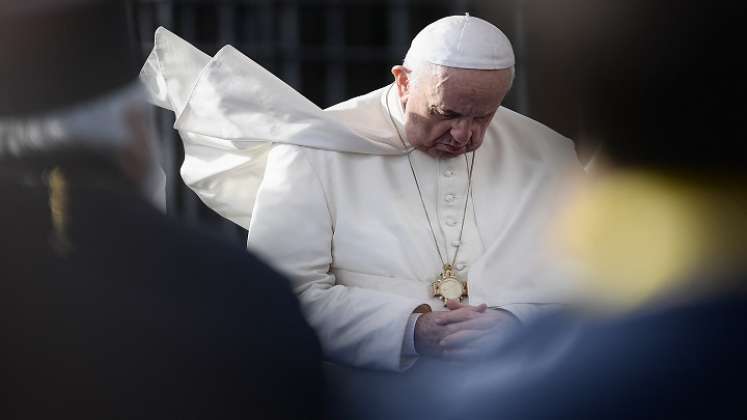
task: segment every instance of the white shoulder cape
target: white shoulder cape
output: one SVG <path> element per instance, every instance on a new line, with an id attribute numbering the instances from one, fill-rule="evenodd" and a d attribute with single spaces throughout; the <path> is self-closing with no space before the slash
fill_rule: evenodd
<path id="1" fill-rule="evenodd" d="M 181 168 L 182 179 L 205 203 L 220 215 L 248 229 L 256 194 L 263 177 L 267 155 L 273 142 L 293 144 L 316 148 L 366 154 L 401 154 L 409 151 L 400 143 L 393 125 L 362 124 L 370 110 L 360 106 L 341 104 L 328 110 L 323 110 L 249 58 L 230 45 L 224 47 L 212 58 L 161 26 L 155 33 L 154 47 L 140 73 L 152 103 L 174 112 L 176 117 L 174 126 L 184 142 L 185 160 Z"/>

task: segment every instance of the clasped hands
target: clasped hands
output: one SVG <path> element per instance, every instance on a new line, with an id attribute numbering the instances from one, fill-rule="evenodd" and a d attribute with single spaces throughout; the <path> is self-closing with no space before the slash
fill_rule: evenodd
<path id="1" fill-rule="evenodd" d="M 497 336 L 518 325 L 517 319 L 508 311 L 488 309 L 486 305 L 471 306 L 451 300 L 447 302 L 448 311 L 437 311 L 425 313 L 419 317 L 416 323 L 414 342 L 416 351 L 421 355 L 436 357 L 452 360 L 467 360 L 479 356 L 489 345 L 497 340 Z"/>

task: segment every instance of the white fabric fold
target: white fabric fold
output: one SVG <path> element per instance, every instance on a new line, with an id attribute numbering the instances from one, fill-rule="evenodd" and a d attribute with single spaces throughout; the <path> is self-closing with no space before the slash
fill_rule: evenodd
<path id="1" fill-rule="evenodd" d="M 203 202 L 224 217 L 248 229 L 257 190 L 262 180 L 268 151 L 273 143 L 285 143 L 323 149 L 364 154 L 395 155 L 410 151 L 401 145 L 393 128 L 385 129 L 345 124 L 357 118 L 344 118 L 363 111 L 352 108 L 323 110 L 232 46 L 225 46 L 212 58 L 161 26 L 155 33 L 154 47 L 141 71 L 140 77 L 149 94 L 151 103 L 175 112 L 175 126 L 184 142 L 186 156 L 180 172 L 184 180 Z"/>

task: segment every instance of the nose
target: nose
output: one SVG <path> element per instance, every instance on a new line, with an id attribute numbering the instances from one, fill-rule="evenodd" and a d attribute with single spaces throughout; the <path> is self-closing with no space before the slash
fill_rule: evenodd
<path id="1" fill-rule="evenodd" d="M 455 120 L 452 126 L 450 133 L 452 137 L 460 146 L 466 144 L 470 141 L 472 134 L 472 118 L 467 117 L 465 118 L 460 118 Z"/>

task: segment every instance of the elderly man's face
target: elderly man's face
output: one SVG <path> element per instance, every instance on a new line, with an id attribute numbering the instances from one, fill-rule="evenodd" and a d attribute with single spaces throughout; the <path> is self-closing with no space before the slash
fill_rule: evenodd
<path id="1" fill-rule="evenodd" d="M 392 71 L 395 76 L 397 86 L 405 111 L 404 122 L 406 138 L 414 147 L 436 157 L 454 157 L 476 149 L 482 144 L 485 132 L 499 106 L 511 87 L 511 70 L 478 70 L 460 69 L 436 66 L 422 70 L 415 84 L 410 82 L 412 73 L 402 66 L 395 66 Z"/>

